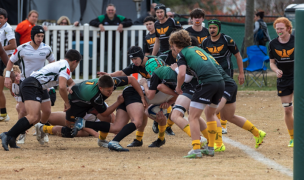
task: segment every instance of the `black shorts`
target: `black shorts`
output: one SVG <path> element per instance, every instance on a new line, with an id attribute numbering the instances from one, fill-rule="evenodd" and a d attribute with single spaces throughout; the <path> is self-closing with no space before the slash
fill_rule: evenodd
<path id="1" fill-rule="evenodd" d="M 181 94 L 189 98 L 190 99 L 192 99 L 192 97 L 195 92 L 195 88 L 198 84 L 198 82 L 194 80 L 192 81 L 191 81 L 188 83 L 184 83 L 183 87 L 182 88 L 183 94 Z"/>
<path id="2" fill-rule="evenodd" d="M 211 82 L 204 84 L 200 84 L 196 86 L 195 91 L 191 100 L 193 102 L 195 102 L 205 104 L 211 104 L 211 103 L 216 105 L 220 102 L 224 92 L 225 86 L 225 84 L 223 80 L 216 82 Z"/>
<path id="3" fill-rule="evenodd" d="M 292 94 L 294 90 L 294 78 L 285 78 L 287 79 L 278 78 L 277 81 L 277 86 L 278 96 L 286 96 Z"/>
<path id="4" fill-rule="evenodd" d="M 227 101 L 226 104 L 230 104 L 236 102 L 237 88 L 237 84 L 234 82 L 228 82 L 226 83 L 225 81 L 225 88 L 223 96 Z"/>
<path id="5" fill-rule="evenodd" d="M 70 101 L 70 103 L 71 107 L 66 111 L 66 120 L 70 121 L 71 122 L 75 122 L 75 118 L 78 117 L 79 117 L 83 118 L 90 109 L 92 109 L 92 106 L 86 106 L 88 107 L 83 106 L 79 106 L 79 105 L 74 103 Z"/>
<path id="6" fill-rule="evenodd" d="M 3 74 L 4 70 L 6 67 L 2 61 L 2 59 L 0 59 L 0 76 L 4 77 Z"/>
<path id="7" fill-rule="evenodd" d="M 122 93 L 124 100 L 124 102 L 117 107 L 117 109 L 121 109 L 125 111 L 127 111 L 126 108 L 129 104 L 135 103 L 139 102 L 137 103 L 142 103 L 141 98 L 137 91 L 131 86 L 126 87 L 123 91 L 123 95 Z"/>
<path id="8" fill-rule="evenodd" d="M 224 70 L 233 80 L 234 70 L 233 69 L 228 69 Z"/>
<path id="9" fill-rule="evenodd" d="M 40 83 L 37 79 L 33 77 L 30 77 L 23 80 L 20 86 L 20 94 L 23 102 L 27 100 L 31 100 L 40 102 L 40 103 L 44 100 L 49 99 L 49 96 L 47 90 L 43 90 L 43 89 Z"/>

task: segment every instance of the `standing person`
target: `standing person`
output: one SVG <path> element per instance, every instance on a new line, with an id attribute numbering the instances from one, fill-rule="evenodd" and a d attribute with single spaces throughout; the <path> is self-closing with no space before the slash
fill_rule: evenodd
<path id="1" fill-rule="evenodd" d="M 155 6 L 157 5 L 156 3 L 152 3 L 150 6 L 150 11 L 145 14 L 147 15 L 141 15 L 139 19 L 138 17 L 137 21 L 136 19 L 133 24 L 136 25 L 141 25 L 145 23 L 145 21 L 144 21 L 147 17 L 152 16 L 154 18 L 156 13 L 155 12 Z"/>
<path id="2" fill-rule="evenodd" d="M 28 15 L 27 19 L 18 24 L 15 30 L 16 34 L 16 38 L 17 44 L 18 46 L 27 42 L 31 41 L 31 31 L 33 27 L 34 27 L 37 22 L 39 14 L 38 13 L 36 10 L 31 10 Z"/>
<path id="3" fill-rule="evenodd" d="M 17 47 L 16 45 L 15 34 L 12 28 L 9 23 L 7 23 L 8 18 L 7 13 L 8 12 L 4 9 L 0 8 L 0 44 L 1 42 L 3 48 L 8 56 L 9 58 L 11 55 Z M 6 110 L 6 99 L 3 92 L 4 84 L 4 82 L 3 71 L 6 66 L 1 60 L 0 63 L 0 121 L 9 121 L 10 118 L 9 117 Z"/>
<path id="4" fill-rule="evenodd" d="M 184 30 L 180 30 L 171 34 L 169 41 L 173 51 L 178 54 L 177 56 L 177 60 L 179 72 L 177 78 L 177 82 L 176 91 L 179 95 L 183 93 L 181 87 L 185 80 L 186 69 L 191 69 L 191 74 L 197 78 L 198 84 L 192 97 L 189 110 L 189 121 L 191 133 L 193 149 L 190 150 L 185 158 L 191 158 L 202 157 L 202 154 L 210 156 L 214 156 L 214 145 L 216 136 L 217 128 L 217 123 L 214 117 L 215 112 L 219 102 L 223 94 L 224 90 L 224 82 L 222 76 L 214 65 L 212 61 L 214 61 L 208 54 L 197 47 L 191 46 L 191 39 L 188 32 Z M 199 118 L 206 106 L 210 106 L 206 114 L 207 126 L 209 139 L 208 148 L 201 151 Z"/>
<path id="5" fill-rule="evenodd" d="M 271 40 L 269 34 L 267 27 L 267 24 L 263 21 L 264 13 L 265 12 L 261 11 L 257 13 L 256 12 L 254 19 L 255 21 L 253 33 L 254 33 L 254 43 L 255 45 L 259 45 L 266 46 L 266 42 L 270 41 Z"/>
<path id="6" fill-rule="evenodd" d="M 294 132 L 293 120 L 294 122 L 293 114 L 293 108 L 292 104 L 294 87 L 294 50 L 295 44 L 294 46 L 295 39 L 293 35 L 291 35 L 292 28 L 292 24 L 288 19 L 284 17 L 279 17 L 281 18 L 276 19 L 273 26 L 277 33 L 278 37 L 269 42 L 269 46 L 270 68 L 276 73 L 277 77 L 277 87 L 278 95 L 281 99 L 282 104 L 284 109 L 285 118 L 285 122 L 290 136 L 290 141 L 287 147 L 293 147 L 294 144 L 293 139 Z"/>
<path id="7" fill-rule="evenodd" d="M 144 24 L 149 32 L 145 37 L 144 42 L 144 48 L 143 48 L 146 56 L 147 55 L 151 55 L 152 53 L 155 42 L 155 36 L 156 38 L 155 30 L 155 26 L 154 28 L 155 22 L 156 21 L 154 17 L 150 16 L 149 16 L 144 19 Z"/>
<path id="8" fill-rule="evenodd" d="M 177 30 L 182 28 L 179 22 L 180 21 L 176 21 L 172 18 L 168 18 L 166 14 L 166 6 L 162 4 L 157 4 L 159 5 L 155 6 L 156 15 L 158 20 L 155 23 L 155 31 L 156 35 L 155 44 L 153 50 L 152 55 L 157 55 L 159 51 L 161 53 L 169 50 L 170 48 L 169 42 L 168 40 L 171 33 Z"/>
<path id="9" fill-rule="evenodd" d="M 69 50 L 66 54 L 64 60 L 59 61 L 47 65 L 38 71 L 35 71 L 29 76 L 24 80 L 20 86 L 21 96 L 26 108 L 27 116 L 21 118 L 17 122 L 7 133 L 2 133 L 1 136 L 2 142 L 2 146 L 4 150 L 9 151 L 8 144 L 11 147 L 16 147 L 16 139 L 19 134 L 31 128 L 34 124 L 38 123 L 41 117 L 40 109 L 42 108 L 41 103 L 43 98 L 44 92 L 48 88 L 59 85 L 59 92 L 64 102 L 64 110 L 67 111 L 71 106 L 68 99 L 67 88 L 69 89 L 75 84 L 71 77 L 71 73 L 75 70 L 79 63 L 82 58 L 80 54 L 77 50 Z M 6 76 L 8 76 L 11 71 L 6 71 Z M 6 87 L 8 87 L 12 84 L 7 82 Z M 10 69 L 10 67 L 7 68 Z"/>
<path id="10" fill-rule="evenodd" d="M 192 10 L 190 14 L 191 20 L 193 24 L 189 27 L 185 29 L 185 30 L 189 32 L 189 34 L 197 38 L 199 44 L 201 44 L 205 38 L 206 39 L 209 35 L 210 36 L 208 29 L 202 26 L 203 21 L 204 23 L 205 12 L 201 9 L 197 8 L 193 10 Z"/>

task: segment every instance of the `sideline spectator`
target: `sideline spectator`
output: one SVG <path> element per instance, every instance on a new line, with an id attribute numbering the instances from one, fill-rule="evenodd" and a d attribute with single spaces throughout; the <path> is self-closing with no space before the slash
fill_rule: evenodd
<path id="1" fill-rule="evenodd" d="M 266 46 L 266 43 L 271 40 L 267 27 L 267 24 L 263 21 L 264 13 L 265 12 L 261 11 L 257 13 L 256 13 L 254 18 L 255 22 L 254 27 L 255 27 L 253 31 L 254 33 L 254 44 L 257 45 L 261 45 Z M 263 36 L 258 36 L 258 33 L 261 28 Z"/>
<path id="2" fill-rule="evenodd" d="M 144 24 L 144 20 L 149 16 L 151 16 L 155 18 L 156 15 L 155 10 L 156 9 L 154 9 L 157 4 L 156 3 L 152 3 L 150 6 L 150 11 L 145 14 L 146 15 L 141 15 L 140 18 L 138 18 L 135 22 L 134 20 L 134 25 L 140 25 Z"/>
<path id="3" fill-rule="evenodd" d="M 168 18 L 174 18 L 174 13 L 170 11 L 166 13 L 166 14 Z"/>
<path id="4" fill-rule="evenodd" d="M 27 19 L 18 24 L 15 30 L 16 39 L 17 45 L 18 46 L 27 42 L 31 41 L 31 33 L 32 27 L 34 27 L 37 22 L 39 14 L 38 13 L 36 10 L 31 10 L 28 15 Z"/>
<path id="5" fill-rule="evenodd" d="M 154 17 L 150 16 L 149 16 L 145 18 L 144 23 L 144 24 L 149 32 L 145 37 L 144 42 L 144 49 L 143 47 L 145 54 L 146 55 L 151 55 L 152 53 L 155 42 L 155 36 L 156 38 L 154 23 L 155 25 L 155 21 L 156 21 Z"/>

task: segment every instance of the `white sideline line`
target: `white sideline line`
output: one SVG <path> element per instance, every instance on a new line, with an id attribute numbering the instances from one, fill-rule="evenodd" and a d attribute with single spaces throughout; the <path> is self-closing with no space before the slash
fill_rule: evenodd
<path id="1" fill-rule="evenodd" d="M 224 142 L 229 144 L 235 147 L 240 149 L 246 153 L 249 156 L 255 160 L 256 160 L 268 166 L 273 168 L 273 169 L 278 171 L 288 176 L 293 177 L 293 172 L 289 169 L 279 164 L 272 160 L 267 158 L 262 154 L 251 148 L 237 141 L 235 141 L 227 137 L 223 136 L 222 137 Z"/>

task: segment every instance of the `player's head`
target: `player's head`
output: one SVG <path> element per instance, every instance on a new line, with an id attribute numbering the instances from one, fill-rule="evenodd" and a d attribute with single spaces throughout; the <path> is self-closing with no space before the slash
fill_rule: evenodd
<path id="1" fill-rule="evenodd" d="M 182 48 L 183 50 L 183 48 L 191 45 L 191 39 L 189 34 L 188 31 L 181 29 L 183 30 L 181 30 L 174 32 L 170 35 L 169 42 L 170 45 L 173 52 L 174 50 L 177 55 L 179 53 Z"/>
<path id="2" fill-rule="evenodd" d="M 154 26 L 155 22 L 156 21 L 154 17 L 150 16 L 147 16 L 144 20 L 144 24 L 149 32 L 153 31 L 154 30 Z"/>
<path id="3" fill-rule="evenodd" d="M 133 46 L 129 48 L 128 52 L 128 56 L 132 61 L 132 63 L 136 66 L 141 66 L 142 62 L 143 63 L 144 56 L 143 49 L 142 51 L 141 47 L 137 46 Z"/>
<path id="4" fill-rule="evenodd" d="M 205 16 L 205 12 L 203 10 L 199 8 L 196 8 L 192 10 L 190 14 L 191 19 L 193 23 L 193 25 L 200 26 L 201 26 L 203 21 L 204 21 Z"/>
<path id="5" fill-rule="evenodd" d="M 38 45 L 39 46 L 43 40 L 44 38 L 45 32 L 42 26 L 39 26 L 37 25 L 33 27 L 31 31 L 31 38 L 34 44 Z"/>
<path id="6" fill-rule="evenodd" d="M 27 18 L 30 23 L 32 24 L 36 24 L 38 19 L 39 13 L 35 10 L 31 10 L 29 13 Z"/>
<path id="7" fill-rule="evenodd" d="M 166 16 L 167 18 L 166 11 L 166 6 L 162 4 L 157 4 L 154 9 L 155 9 L 156 14 L 156 18 L 157 16 L 158 20 L 161 20 L 165 18 Z"/>
<path id="8" fill-rule="evenodd" d="M 5 9 L 1 8 L 0 9 L 0 27 L 2 27 L 7 21 L 7 11 Z"/>
<path id="9" fill-rule="evenodd" d="M 280 17 L 278 18 L 274 21 L 273 26 L 276 31 L 276 32 L 279 36 L 280 37 L 287 36 L 285 35 L 291 34 L 292 30 L 292 25 L 290 21 L 285 17 Z"/>
<path id="10" fill-rule="evenodd" d="M 256 13 L 255 16 L 257 19 L 258 20 L 259 19 L 263 19 L 264 17 L 264 11 L 260 11 Z"/>
<path id="11" fill-rule="evenodd" d="M 164 62 L 156 58 L 152 58 L 150 59 L 146 62 L 145 67 L 146 71 L 152 76 L 153 72 L 158 68 L 164 66 Z"/>
<path id="12" fill-rule="evenodd" d="M 72 73 L 77 67 L 82 58 L 81 54 L 76 50 L 72 49 L 71 49 L 67 51 L 65 55 L 65 59 L 68 60 L 70 67 Z"/>
<path id="13" fill-rule="evenodd" d="M 208 26 L 209 32 L 211 36 L 215 36 L 219 35 L 219 34 L 221 31 L 221 21 L 220 21 L 216 19 L 212 19 L 208 21 Z"/>
<path id="14" fill-rule="evenodd" d="M 191 35 L 190 37 L 191 39 L 191 46 L 199 46 L 200 45 L 197 38 L 196 37 Z"/>
<path id="15" fill-rule="evenodd" d="M 98 81 L 98 87 L 100 91 L 104 96 L 108 97 L 113 93 L 114 89 L 114 82 L 111 76 L 107 75 L 104 75 L 100 77 Z"/>
<path id="16" fill-rule="evenodd" d="M 18 65 L 13 65 L 13 66 L 12 70 L 11 75 L 10 77 L 13 83 L 20 84 L 21 75 L 21 71 Z M 7 68 L 5 68 L 3 72 L 4 72 L 3 75 L 4 78 L 7 70 Z"/>

